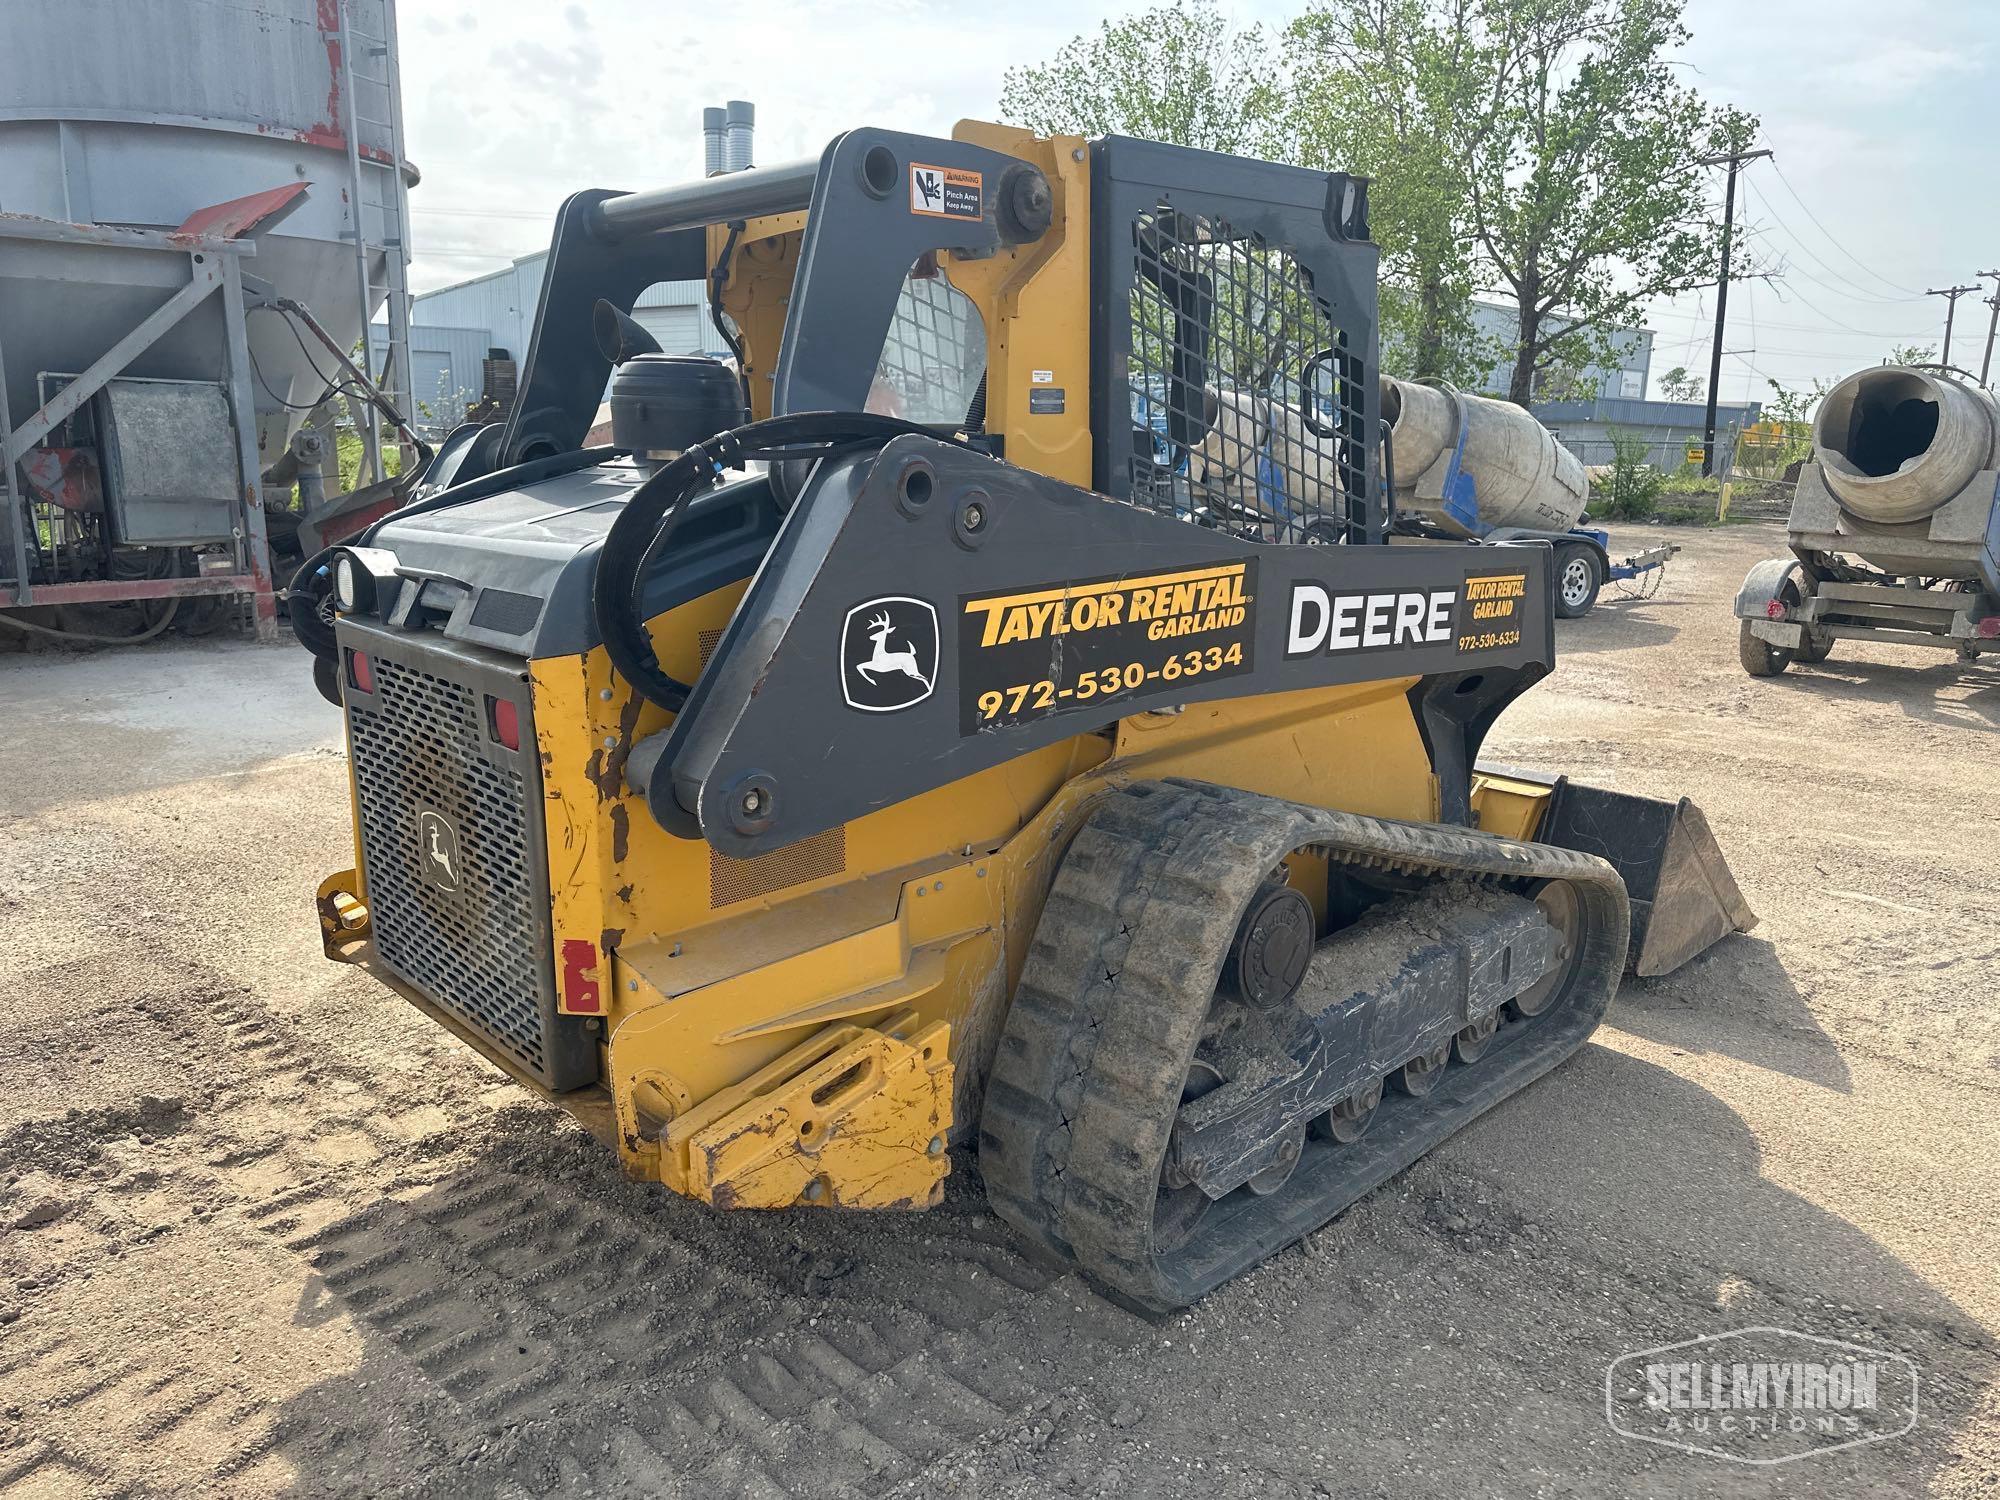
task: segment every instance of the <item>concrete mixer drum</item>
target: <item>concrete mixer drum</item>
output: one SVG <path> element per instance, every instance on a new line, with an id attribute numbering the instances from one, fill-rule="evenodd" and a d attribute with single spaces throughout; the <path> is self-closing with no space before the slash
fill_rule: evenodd
<path id="1" fill-rule="evenodd" d="M 1604 584 L 1650 576 L 1640 595 L 1657 587 L 1661 569 L 1680 549 L 1668 543 L 1614 561 L 1608 532 L 1582 524 L 1590 489 L 1582 462 L 1528 411 L 1513 404 L 1444 387 L 1385 378 L 1381 403 L 1393 462 L 1394 529 L 1400 536 L 1441 541 L 1502 543 L 1547 542 L 1555 552 L 1557 615 L 1567 619 L 1581 618 L 1592 610 Z"/>
<path id="2" fill-rule="evenodd" d="M 1786 532 L 1791 555 L 1753 567 L 1736 599 L 1742 664 L 1752 676 L 1773 676 L 1794 663 L 1823 661 L 1840 639 L 1870 639 L 1945 648 L 1967 661 L 2000 648 L 2000 406 L 1992 393 L 1944 366 L 1888 366 L 1865 369 L 1839 382 L 1822 401 L 1813 422 L 1813 456 L 1800 473 Z"/>

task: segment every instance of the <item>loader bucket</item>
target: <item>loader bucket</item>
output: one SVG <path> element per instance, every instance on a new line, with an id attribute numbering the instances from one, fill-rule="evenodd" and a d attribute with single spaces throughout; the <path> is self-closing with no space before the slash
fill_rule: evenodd
<path id="1" fill-rule="evenodd" d="M 1751 930 L 1758 920 L 1745 901 L 1700 809 L 1684 797 L 1675 802 L 1587 787 L 1562 778 L 1555 781 L 1550 804 L 1535 835 L 1537 841 L 1598 855 L 1613 864 L 1627 885 L 1633 918 L 1627 966 L 1640 977 L 1668 973 L 1732 932 Z"/>

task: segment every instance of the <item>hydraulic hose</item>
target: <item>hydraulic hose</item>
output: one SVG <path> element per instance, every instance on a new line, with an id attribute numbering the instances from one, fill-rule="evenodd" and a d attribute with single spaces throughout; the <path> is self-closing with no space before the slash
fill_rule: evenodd
<path id="1" fill-rule="evenodd" d="M 872 413 L 818 412 L 777 416 L 721 433 L 690 447 L 638 486 L 607 533 L 597 561 L 591 596 L 596 623 L 614 668 L 648 701 L 677 714 L 685 704 L 692 685 L 675 679 L 661 667 L 646 628 L 640 593 L 649 560 L 664 553 L 692 498 L 718 480 L 724 471 L 755 460 L 777 462 L 826 457 L 857 447 L 878 447 L 896 436 L 911 434 L 940 438 L 935 429 Z"/>
<path id="2" fill-rule="evenodd" d="M 104 645 L 136 644 L 158 637 L 178 618 L 183 600 L 170 595 L 159 618 L 146 625 L 144 600 L 131 601 L 138 606 L 142 628 L 131 634 L 113 635 L 71 628 L 62 624 L 63 606 L 56 606 L 57 626 L 40 625 L 0 611 L 0 624 L 31 635 L 73 643 Z M 128 567 L 121 572 L 118 557 L 114 554 L 108 572 L 111 578 L 154 580 L 183 577 L 183 557 L 190 556 L 179 549 L 170 549 L 157 554 L 162 559 L 158 566 L 144 565 L 135 571 Z"/>
<path id="3" fill-rule="evenodd" d="M 52 628 L 17 618 L 0 611 L 0 624 L 16 630 L 65 642 L 106 645 L 136 644 L 159 636 L 178 615 L 181 599 L 170 597 L 160 618 L 133 634 L 116 636 L 63 628 Z"/>

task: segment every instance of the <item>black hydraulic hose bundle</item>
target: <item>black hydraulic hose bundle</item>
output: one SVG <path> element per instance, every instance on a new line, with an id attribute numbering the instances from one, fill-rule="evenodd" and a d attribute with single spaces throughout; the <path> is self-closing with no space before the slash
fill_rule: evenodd
<path id="1" fill-rule="evenodd" d="M 665 550 L 691 499 L 729 470 L 751 461 L 781 462 L 828 457 L 856 447 L 877 447 L 902 434 L 941 437 L 935 429 L 872 413 L 816 412 L 777 416 L 726 431 L 690 447 L 642 483 L 631 495 L 605 538 L 594 575 L 592 602 L 596 623 L 614 668 L 648 701 L 678 714 L 693 686 L 675 679 L 662 668 L 653 649 L 639 595 L 649 562 Z"/>

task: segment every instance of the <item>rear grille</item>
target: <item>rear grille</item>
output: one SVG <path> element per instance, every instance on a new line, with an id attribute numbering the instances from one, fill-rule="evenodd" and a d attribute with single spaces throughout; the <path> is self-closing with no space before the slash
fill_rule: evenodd
<path id="1" fill-rule="evenodd" d="M 354 641 L 371 656 L 373 696 L 349 692 L 349 720 L 367 893 L 376 950 L 387 966 L 553 1088 L 575 1087 L 575 1045 L 557 1037 L 556 1028 L 574 1025 L 555 1016 L 543 857 L 529 808 L 540 790 L 495 747 L 489 757 L 482 690 L 457 679 L 462 664 L 442 652 L 393 661 L 374 641 Z M 391 648 L 411 657 L 410 643 Z"/>

